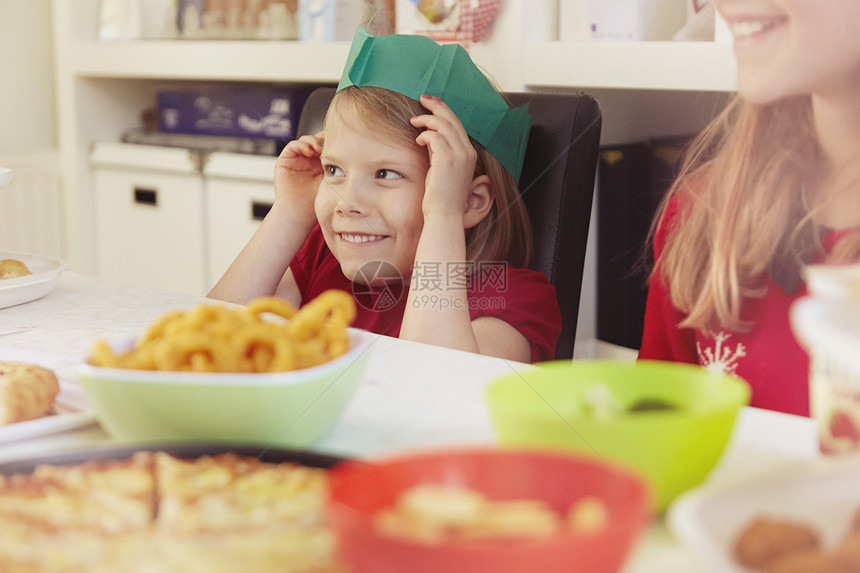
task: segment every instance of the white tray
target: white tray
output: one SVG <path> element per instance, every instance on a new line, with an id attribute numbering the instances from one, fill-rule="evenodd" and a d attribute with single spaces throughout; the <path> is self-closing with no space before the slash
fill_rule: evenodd
<path id="1" fill-rule="evenodd" d="M 55 402 L 54 413 L 38 419 L 4 425 L 0 425 L 0 446 L 10 443 L 46 435 L 55 434 L 90 425 L 96 423 L 96 416 L 88 404 L 83 390 L 74 377 L 74 370 L 80 361 L 77 357 L 0 346 L 0 361 L 32 363 L 53 370 L 59 380 L 60 392 Z"/>
<path id="2" fill-rule="evenodd" d="M 0 259 L 16 259 L 26 264 L 32 273 L 31 275 L 9 279 L 0 280 L 0 309 L 32 301 L 49 294 L 57 285 L 67 264 L 65 260 L 30 254 L 7 251 L 0 251 Z"/>
<path id="3" fill-rule="evenodd" d="M 736 539 L 746 525 L 759 516 L 791 519 L 809 524 L 819 535 L 825 548 L 831 548 L 839 542 L 848 531 L 851 520 L 860 507 L 860 458 L 825 458 L 813 460 L 788 462 L 765 475 L 721 487 L 704 487 L 691 491 L 677 499 L 669 511 L 668 522 L 671 530 L 699 559 L 712 573 L 746 573 L 750 570 L 740 566 L 733 560 L 732 551 Z"/>

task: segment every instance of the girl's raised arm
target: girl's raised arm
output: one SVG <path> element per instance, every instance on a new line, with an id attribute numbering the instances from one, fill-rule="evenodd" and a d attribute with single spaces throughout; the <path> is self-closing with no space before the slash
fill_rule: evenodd
<path id="1" fill-rule="evenodd" d="M 323 175 L 320 158 L 323 142 L 321 134 L 316 136 L 304 136 L 289 143 L 280 154 L 276 164 L 274 176 L 275 199 L 271 209 L 255 233 L 208 295 L 213 298 L 244 304 L 257 297 L 276 295 L 298 306 L 301 298 L 289 265 L 316 223 L 314 200 Z"/>
<path id="2" fill-rule="evenodd" d="M 412 124 L 426 129 L 415 140 L 429 149 L 430 161 L 422 205 L 424 224 L 415 257 L 412 279 L 400 332 L 402 338 L 526 362 L 530 361 L 530 345 L 526 338 L 511 325 L 498 318 L 483 317 L 472 321 L 467 290 L 454 281 L 446 280 L 430 282 L 421 280 L 422 268 L 447 269 L 467 261 L 465 229 L 473 226 L 487 216 L 493 203 L 493 194 L 489 178 L 485 175 L 473 177 L 477 154 L 458 118 L 440 99 L 423 96 L 420 101 L 431 113 L 412 118 Z"/>

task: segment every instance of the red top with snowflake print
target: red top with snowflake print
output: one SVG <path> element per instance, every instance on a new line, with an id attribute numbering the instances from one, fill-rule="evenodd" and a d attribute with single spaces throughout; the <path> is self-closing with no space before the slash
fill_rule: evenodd
<path id="1" fill-rule="evenodd" d="M 749 332 L 736 332 L 723 330 L 713 333 L 677 327 L 686 315 L 673 305 L 667 288 L 663 281 L 656 278 L 650 283 L 645 315 L 642 345 L 638 355 L 639 359 L 662 360 L 697 364 L 738 375 L 750 384 L 752 392 L 751 406 L 805 416 L 809 416 L 808 356 L 793 336 L 790 326 L 789 311 L 794 301 L 807 293 L 802 283 L 795 291 L 788 294 L 771 278 L 766 282 L 764 295 L 760 298 L 750 299 L 745 303 L 743 318 L 755 324 Z M 655 260 L 659 260 L 667 232 L 677 219 L 678 206 L 670 202 L 655 238 Z M 823 236 L 824 248 L 829 250 L 845 231 L 835 231 Z"/>

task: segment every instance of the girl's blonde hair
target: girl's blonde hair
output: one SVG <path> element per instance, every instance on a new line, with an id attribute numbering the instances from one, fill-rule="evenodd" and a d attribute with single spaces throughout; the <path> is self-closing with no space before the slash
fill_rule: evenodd
<path id="1" fill-rule="evenodd" d="M 666 242 L 651 280 L 663 280 L 669 289 L 673 304 L 687 315 L 680 326 L 701 329 L 725 328 L 737 331 L 749 330 L 752 325 L 742 319 L 744 300 L 764 295 L 764 284 L 775 261 L 791 260 L 799 268 L 810 249 L 821 249 L 819 229 L 813 224 L 814 214 L 807 206 L 803 182 L 823 163 L 817 142 L 810 97 L 798 97 L 763 106 L 749 103 L 736 96 L 725 109 L 693 142 L 687 151 L 678 177 L 661 205 L 651 235 L 655 234 L 657 222 L 671 199 L 678 207 L 677 223 L 667 232 Z M 846 234 L 830 255 L 832 260 L 849 260 L 860 254 L 860 231 Z"/>
<path id="2" fill-rule="evenodd" d="M 475 226 L 466 230 L 467 260 L 478 262 L 506 261 L 516 267 L 527 267 L 532 247 L 530 225 L 527 212 L 515 180 L 496 158 L 470 137 L 471 142 L 478 154 L 473 177 L 488 175 L 493 196 L 493 205 L 487 216 Z M 417 101 L 396 92 L 382 88 L 349 86 L 336 93 L 327 114 L 337 114 L 338 119 L 361 118 L 362 128 L 371 126 L 386 130 L 393 137 L 407 145 L 419 146 L 415 140 L 422 130 L 409 123 L 412 116 L 428 113 Z"/>

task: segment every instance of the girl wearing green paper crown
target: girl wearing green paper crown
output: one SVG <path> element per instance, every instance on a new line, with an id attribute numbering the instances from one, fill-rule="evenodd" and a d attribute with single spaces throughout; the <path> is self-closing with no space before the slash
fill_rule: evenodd
<path id="1" fill-rule="evenodd" d="M 542 274 L 525 268 L 531 247 L 528 217 L 516 186 L 531 123 L 525 108 L 511 109 L 459 45 L 440 45 L 425 37 L 398 35 L 374 37 L 359 28 L 337 92 L 329 108 L 322 133 L 290 142 L 279 157 L 275 171 L 275 200 L 267 218 L 210 293 L 212 297 L 244 304 L 255 297 L 275 295 L 300 306 L 332 287 L 353 293 L 359 310 L 353 325 L 373 332 L 526 362 L 552 359 L 561 324 L 554 288 Z"/>

